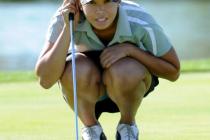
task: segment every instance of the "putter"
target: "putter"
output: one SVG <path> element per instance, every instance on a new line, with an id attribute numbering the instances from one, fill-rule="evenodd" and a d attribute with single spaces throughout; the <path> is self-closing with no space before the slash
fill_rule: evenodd
<path id="1" fill-rule="evenodd" d="M 77 92 L 76 77 L 76 71 L 75 58 L 75 54 L 74 39 L 73 27 L 74 15 L 75 14 L 71 13 L 69 14 L 70 28 L 70 34 L 71 38 L 70 45 L 72 53 L 72 69 L 73 85 L 74 101 L 74 106 L 75 118 L 75 122 L 76 136 L 76 140 L 79 140 L 78 122 L 78 108 L 77 104 L 78 106 L 77 101 Z"/>

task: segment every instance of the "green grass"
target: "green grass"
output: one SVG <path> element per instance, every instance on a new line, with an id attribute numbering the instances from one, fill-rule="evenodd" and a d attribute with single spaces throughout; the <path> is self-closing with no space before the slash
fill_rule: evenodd
<path id="1" fill-rule="evenodd" d="M 198 60 L 189 60 L 181 61 L 181 71 L 184 72 L 199 72 L 210 71 L 210 59 L 202 59 Z"/>
<path id="2" fill-rule="evenodd" d="M 140 133 L 141 140 L 209 140 L 210 138 L 210 92 L 209 88 L 210 78 L 210 73 L 188 73 L 182 75 L 178 81 L 174 83 L 169 82 L 165 80 L 161 80 L 161 83 L 155 91 L 146 98 L 144 100 L 137 114 L 137 123 L 140 129 Z M 4 82 L 0 83 L 0 140 L 73 140 L 75 136 L 74 123 L 74 117 L 73 113 L 66 104 L 63 99 L 58 86 L 54 86 L 51 90 L 45 90 L 40 87 L 37 82 L 33 81 L 30 82 L 26 81 L 24 82 Z M 100 121 L 109 140 L 114 140 L 116 126 L 118 122 L 119 114 L 110 114 L 104 113 L 101 118 Z M 81 122 L 79 127 L 82 127 Z"/>
<path id="3" fill-rule="evenodd" d="M 9 83 L 10 82 L 26 82 L 38 80 L 37 79 L 34 71 L 8 71 L 10 72 L 4 71 L 0 71 L 0 83 L 5 83 L 5 82 Z M 200 60 L 193 60 L 181 61 L 181 72 L 185 72 L 183 73 L 190 72 L 210 72 L 210 59 L 202 59 Z"/>
<path id="4" fill-rule="evenodd" d="M 8 71 L 10 72 L 4 71 L 0 71 L 0 83 L 16 82 L 24 82 L 35 81 L 37 79 L 35 75 L 35 72 L 31 71 Z"/>

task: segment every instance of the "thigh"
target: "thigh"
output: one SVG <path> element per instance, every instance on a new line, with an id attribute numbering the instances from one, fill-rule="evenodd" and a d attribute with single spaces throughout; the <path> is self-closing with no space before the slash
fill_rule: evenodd
<path id="1" fill-rule="evenodd" d="M 100 96 L 103 96 L 105 93 L 105 89 L 103 83 L 101 79 L 101 73 L 102 69 L 98 62 L 97 63 L 99 56 L 100 52 L 85 52 L 81 53 L 76 53 L 76 66 L 77 82 L 77 86 L 78 88 L 82 86 L 80 85 L 86 86 L 83 84 L 87 84 L 88 87 L 89 82 L 87 82 L 95 79 L 99 79 L 96 81 L 100 81 L 98 83 L 100 87 L 99 92 L 100 92 Z M 60 82 L 61 80 L 62 89 L 65 89 L 65 91 L 72 91 L 72 87 L 73 83 L 72 78 L 72 65 L 71 63 L 72 57 L 71 53 L 68 53 L 67 56 L 66 61 L 66 65 L 62 76 L 61 77 Z M 100 63 L 100 60 L 99 61 Z"/>
<path id="2" fill-rule="evenodd" d="M 99 70 L 92 60 L 87 57 L 84 53 L 76 53 L 75 56 L 76 73 L 76 77 L 78 85 L 82 83 L 80 82 L 81 80 L 83 84 L 88 84 L 88 78 L 89 79 L 93 77 L 94 78 L 101 79 L 101 76 Z M 66 88 L 66 90 L 71 90 L 72 88 L 73 83 L 72 72 L 72 56 L 70 52 L 67 56 L 64 71 L 60 79 L 60 81 L 62 85 L 62 87 Z M 86 80 L 87 82 L 85 82 Z"/>
<path id="3" fill-rule="evenodd" d="M 147 91 L 151 83 L 151 75 L 147 68 L 138 61 L 134 59 L 129 57 L 124 57 L 126 58 L 123 58 L 114 63 L 110 68 L 106 69 L 106 70 L 103 75 L 103 80 L 105 84 L 106 85 L 110 85 L 112 81 L 119 85 L 130 85 L 131 88 L 136 86 L 141 81 L 145 82 L 146 90 Z M 113 80 L 110 80 L 111 79 Z"/>
<path id="4" fill-rule="evenodd" d="M 127 57 L 127 58 L 122 59 L 118 61 L 115 65 L 117 70 L 123 71 L 122 74 L 122 75 L 126 75 L 126 76 L 131 78 L 132 79 L 136 79 L 134 78 L 141 79 L 144 81 L 145 85 L 146 88 L 144 97 L 146 97 L 149 93 L 153 91 L 154 89 L 159 83 L 158 77 L 154 75 L 152 75 L 146 67 L 138 61 L 132 58 Z"/>
<path id="5" fill-rule="evenodd" d="M 100 74 L 103 70 L 103 69 L 100 63 L 100 56 L 102 52 L 103 51 L 97 50 L 92 50 L 94 51 L 89 51 L 78 53 L 76 53 L 84 56 L 90 60 L 92 61 L 90 62 L 93 62 L 100 72 Z M 67 56 L 66 61 L 68 61 L 66 62 L 71 61 L 71 53 L 68 53 Z"/>

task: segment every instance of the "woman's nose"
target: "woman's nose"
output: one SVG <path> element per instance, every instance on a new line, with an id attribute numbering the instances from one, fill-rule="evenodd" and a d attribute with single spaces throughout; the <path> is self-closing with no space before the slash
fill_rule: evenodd
<path id="1" fill-rule="evenodd" d="M 97 8 L 97 10 L 103 10 L 101 11 L 105 10 L 105 6 L 103 5 L 99 5 Z"/>

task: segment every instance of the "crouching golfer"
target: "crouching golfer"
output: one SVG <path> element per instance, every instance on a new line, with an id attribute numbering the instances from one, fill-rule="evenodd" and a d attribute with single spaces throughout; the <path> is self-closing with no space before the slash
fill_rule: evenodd
<path id="1" fill-rule="evenodd" d="M 156 22 L 151 15 L 147 13 L 137 4 L 130 2 L 125 2 L 118 0 L 82 0 L 78 2 L 64 0 L 63 4 L 53 17 L 48 31 L 46 44 L 40 56 L 36 66 L 36 72 L 39 77 L 41 86 L 47 89 L 58 81 L 61 83 L 63 95 L 69 106 L 73 108 L 73 88 L 72 83 L 71 52 L 69 48 L 70 40 L 70 33 L 68 16 L 70 12 L 75 14 L 75 18 L 74 25 L 75 43 L 77 51 L 76 56 L 76 73 L 78 101 L 78 115 L 84 126 L 82 130 L 82 138 L 85 140 L 106 140 L 106 137 L 100 124 L 98 119 L 102 112 L 120 112 L 121 116 L 118 126 L 116 128 L 116 140 L 138 140 L 139 135 L 139 131 L 135 122 L 135 117 L 142 100 L 146 96 L 158 85 L 158 78 L 163 78 L 174 82 L 179 77 L 180 65 L 175 51 L 162 29 Z"/>

